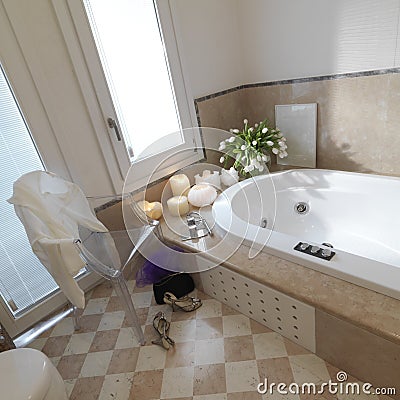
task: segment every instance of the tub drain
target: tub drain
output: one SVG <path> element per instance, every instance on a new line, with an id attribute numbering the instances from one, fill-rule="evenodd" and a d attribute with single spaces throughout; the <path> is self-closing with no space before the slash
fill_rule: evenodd
<path id="1" fill-rule="evenodd" d="M 299 214 L 306 214 L 309 210 L 309 205 L 305 202 L 298 202 L 297 204 L 296 202 L 295 208 L 294 206 L 296 212 Z"/>

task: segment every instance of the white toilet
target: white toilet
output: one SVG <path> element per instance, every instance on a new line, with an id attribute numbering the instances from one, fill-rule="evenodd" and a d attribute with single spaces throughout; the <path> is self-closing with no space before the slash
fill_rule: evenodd
<path id="1" fill-rule="evenodd" d="M 7 351 L 0 353 L 0 384 L 1 398 L 17 400 L 68 400 L 66 390 L 62 379 L 59 373 L 47 356 L 38 350 L 27 348 L 21 348 Z"/>

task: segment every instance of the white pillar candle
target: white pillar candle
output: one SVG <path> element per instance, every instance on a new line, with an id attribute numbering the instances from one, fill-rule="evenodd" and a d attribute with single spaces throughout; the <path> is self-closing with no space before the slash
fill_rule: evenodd
<path id="1" fill-rule="evenodd" d="M 167 200 L 167 204 L 169 211 L 172 216 L 180 216 L 189 212 L 189 205 L 188 200 L 186 196 L 175 196 Z"/>
<path id="2" fill-rule="evenodd" d="M 173 196 L 181 196 L 187 194 L 185 193 L 190 187 L 190 182 L 188 178 L 185 174 L 179 174 L 171 177 L 169 180 Z"/>

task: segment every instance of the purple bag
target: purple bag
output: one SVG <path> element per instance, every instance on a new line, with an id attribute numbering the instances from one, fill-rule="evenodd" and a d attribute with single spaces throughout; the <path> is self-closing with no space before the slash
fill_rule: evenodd
<path id="1" fill-rule="evenodd" d="M 175 273 L 175 272 L 164 269 L 154 264 L 147 260 L 146 260 L 143 266 L 137 272 L 135 277 L 136 281 L 136 287 L 142 287 L 156 283 L 160 281 L 167 276 Z M 166 251 L 164 250 L 155 255 L 155 260 L 163 260 L 163 253 Z M 183 252 L 182 248 L 176 247 L 171 247 L 171 249 L 176 251 Z M 158 263 L 162 265 L 162 262 Z"/>

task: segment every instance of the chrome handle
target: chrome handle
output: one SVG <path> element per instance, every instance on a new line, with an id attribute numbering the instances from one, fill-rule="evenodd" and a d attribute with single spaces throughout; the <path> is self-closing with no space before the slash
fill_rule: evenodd
<path id="1" fill-rule="evenodd" d="M 121 141 L 121 137 L 118 126 L 117 122 L 112 118 L 110 117 L 106 119 L 108 120 L 107 121 L 109 128 L 114 129 L 116 136 L 118 141 Z"/>

